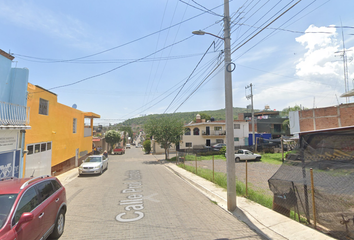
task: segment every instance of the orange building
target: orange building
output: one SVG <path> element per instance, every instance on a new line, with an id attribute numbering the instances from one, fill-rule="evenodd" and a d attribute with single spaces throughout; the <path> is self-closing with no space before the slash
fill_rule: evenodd
<path id="1" fill-rule="evenodd" d="M 27 152 L 24 162 L 24 166 L 23 177 L 33 176 L 49 175 L 61 173 L 78 166 L 84 158 L 92 152 L 93 118 L 100 118 L 100 115 L 90 112 L 83 112 L 71 107 L 61 104 L 57 102 L 57 95 L 39 86 L 28 83 L 28 96 L 27 105 L 30 109 L 30 115 L 31 129 L 26 131 L 25 145 Z M 90 119 L 89 125 L 85 126 L 85 119 Z"/>

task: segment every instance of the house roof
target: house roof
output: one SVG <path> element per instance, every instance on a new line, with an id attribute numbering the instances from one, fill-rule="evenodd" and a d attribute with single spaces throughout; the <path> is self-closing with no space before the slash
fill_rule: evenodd
<path id="1" fill-rule="evenodd" d="M 217 121 L 203 122 L 198 123 L 192 122 L 194 123 L 185 124 L 184 126 L 186 127 L 191 126 L 208 125 L 226 125 L 225 120 L 221 120 Z M 234 120 L 234 123 L 247 122 L 248 124 L 248 121 L 244 120 Z"/>
<path id="2" fill-rule="evenodd" d="M 302 135 L 314 133 L 318 133 L 332 131 L 350 130 L 354 130 L 354 126 L 350 126 L 348 127 L 344 127 L 332 128 L 324 129 L 316 130 L 301 132 L 298 133 L 301 135 Z"/>
<path id="3" fill-rule="evenodd" d="M 341 95 L 340 97 L 349 97 L 354 96 L 354 89 L 351 90 Z"/>
<path id="4" fill-rule="evenodd" d="M 11 55 L 7 53 L 0 49 L 0 55 L 1 55 L 7 58 L 12 61 L 15 57 L 14 57 Z"/>
<path id="5" fill-rule="evenodd" d="M 87 118 L 92 118 L 90 119 L 95 118 L 100 118 L 100 115 L 97 114 L 92 112 L 84 112 L 84 117 Z"/>

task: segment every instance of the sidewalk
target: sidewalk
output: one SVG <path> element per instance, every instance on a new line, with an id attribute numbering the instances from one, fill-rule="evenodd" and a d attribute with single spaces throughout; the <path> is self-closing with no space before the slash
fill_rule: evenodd
<path id="1" fill-rule="evenodd" d="M 78 167 L 74 168 L 57 176 L 56 176 L 62 184 L 64 186 L 70 182 L 76 177 L 78 176 Z"/>
<path id="2" fill-rule="evenodd" d="M 272 210 L 262 206 L 254 202 L 242 197 L 237 197 L 237 209 L 231 213 L 227 209 L 227 194 L 226 190 L 198 176 L 179 167 L 172 163 L 163 163 L 166 167 L 184 180 L 190 183 L 210 199 L 217 202 L 220 207 L 232 214 L 240 220 L 246 223 L 253 230 L 269 239 L 285 239 L 318 240 L 333 239 L 333 238 L 282 215 Z"/>

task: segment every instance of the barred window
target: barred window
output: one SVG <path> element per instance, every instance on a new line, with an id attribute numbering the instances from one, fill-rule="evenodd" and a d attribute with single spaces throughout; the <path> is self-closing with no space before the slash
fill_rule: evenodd
<path id="1" fill-rule="evenodd" d="M 39 105 L 39 114 L 44 115 L 48 115 L 48 110 L 49 102 L 46 100 L 40 98 Z"/>
<path id="2" fill-rule="evenodd" d="M 234 124 L 234 129 L 240 129 L 240 124 Z"/>

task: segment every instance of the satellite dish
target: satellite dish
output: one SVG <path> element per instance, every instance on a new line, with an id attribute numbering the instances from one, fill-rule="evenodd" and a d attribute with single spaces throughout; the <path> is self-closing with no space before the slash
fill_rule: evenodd
<path id="1" fill-rule="evenodd" d="M 74 104 L 73 103 L 72 108 L 76 109 L 78 107 L 76 106 L 78 105 Z"/>

